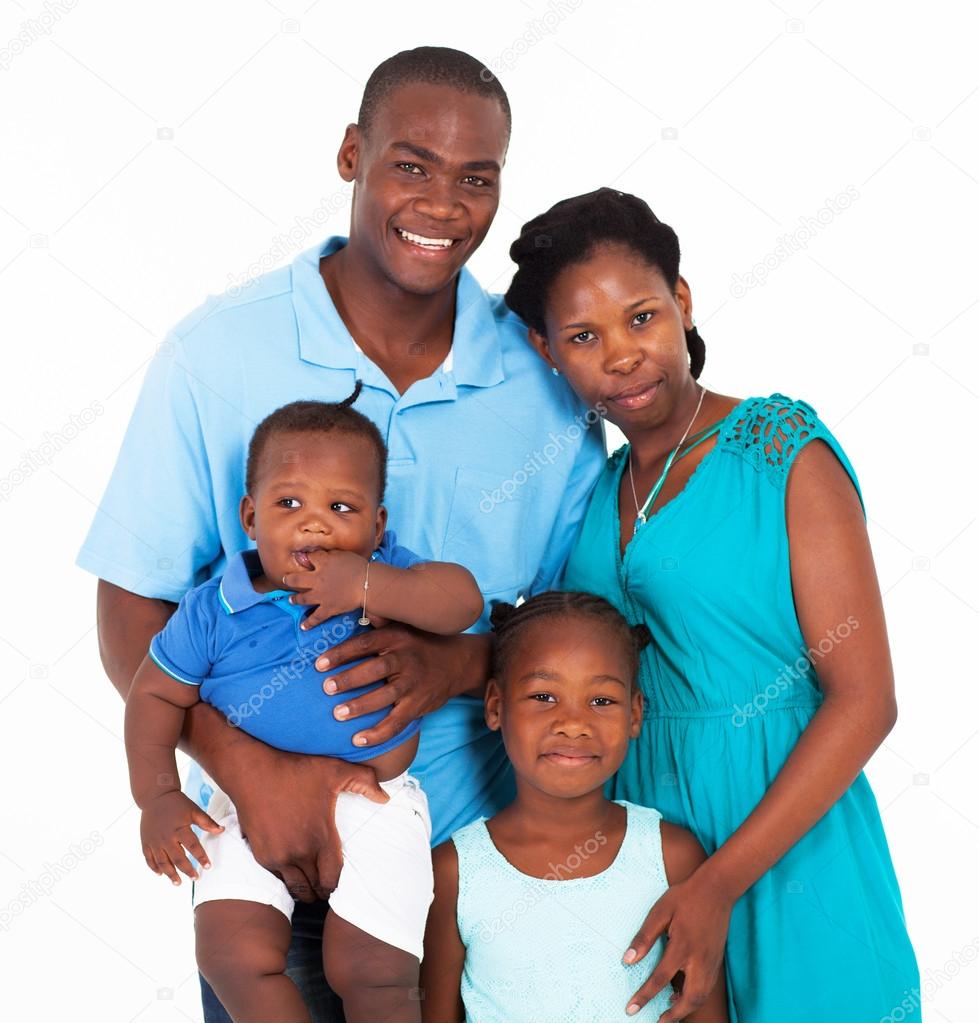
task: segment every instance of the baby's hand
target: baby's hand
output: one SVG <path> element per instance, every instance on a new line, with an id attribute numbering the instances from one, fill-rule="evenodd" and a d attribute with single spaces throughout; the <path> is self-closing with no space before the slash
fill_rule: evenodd
<path id="1" fill-rule="evenodd" d="M 367 574 L 367 560 L 356 552 L 340 550 L 310 552 L 308 558 L 314 569 L 293 572 L 284 576 L 282 581 L 285 588 L 297 591 L 290 599 L 296 605 L 319 605 L 303 620 L 302 629 L 310 629 L 335 615 L 360 609 L 363 603 L 364 593 L 363 585 Z"/>
<path id="2" fill-rule="evenodd" d="M 186 855 L 185 848 L 205 869 L 211 865 L 198 838 L 191 828 L 191 823 L 213 834 L 225 830 L 181 792 L 175 791 L 157 797 L 143 809 L 140 828 L 141 843 L 146 863 L 154 873 L 167 875 L 175 886 L 181 883 L 177 868 L 193 880 L 199 877 Z"/>

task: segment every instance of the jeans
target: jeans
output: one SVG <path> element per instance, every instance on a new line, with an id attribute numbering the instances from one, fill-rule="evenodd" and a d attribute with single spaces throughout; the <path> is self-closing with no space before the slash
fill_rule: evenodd
<path id="1" fill-rule="evenodd" d="M 322 941 L 324 922 L 328 906 L 325 900 L 309 904 L 297 901 L 292 920 L 293 933 L 287 960 L 287 974 L 299 988 L 314 1023 L 344 1023 L 341 999 L 329 988 L 324 975 L 322 961 Z M 205 979 L 201 976 L 202 1003 L 205 1023 L 232 1023 L 230 1017 Z"/>

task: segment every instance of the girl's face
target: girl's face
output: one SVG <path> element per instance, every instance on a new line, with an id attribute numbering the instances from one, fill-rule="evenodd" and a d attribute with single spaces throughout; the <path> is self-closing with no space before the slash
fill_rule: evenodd
<path id="1" fill-rule="evenodd" d="M 531 329 L 531 339 L 544 359 L 566 376 L 573 390 L 591 407 L 596 408 L 627 435 L 665 423 L 685 390 L 692 386 L 684 331 L 692 327 L 692 301 L 687 283 L 680 277 L 674 292 L 658 269 L 646 263 L 638 253 L 623 244 L 606 244 L 595 249 L 584 262 L 567 267 L 553 282 L 546 300 L 545 315 L 546 337 Z"/>
<path id="2" fill-rule="evenodd" d="M 638 736 L 642 720 L 642 696 L 630 673 L 630 660 L 620 635 L 591 617 L 577 616 L 563 619 L 556 630 L 553 616 L 525 628 L 503 679 L 490 679 L 486 695 L 486 720 L 491 730 L 501 729 L 505 746 L 520 782 L 557 798 L 573 798 L 598 790 L 618 769 L 625 757 L 630 739 Z"/>

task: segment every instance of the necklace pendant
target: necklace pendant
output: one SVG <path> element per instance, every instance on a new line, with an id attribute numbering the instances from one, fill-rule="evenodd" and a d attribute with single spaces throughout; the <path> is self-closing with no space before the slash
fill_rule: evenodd
<path id="1" fill-rule="evenodd" d="M 641 513 L 636 517 L 634 524 L 633 533 L 633 537 L 637 534 L 642 525 L 644 525 L 646 521 L 645 515 Z"/>

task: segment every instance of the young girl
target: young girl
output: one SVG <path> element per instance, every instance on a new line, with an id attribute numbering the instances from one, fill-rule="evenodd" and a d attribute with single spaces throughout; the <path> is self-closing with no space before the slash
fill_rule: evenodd
<path id="1" fill-rule="evenodd" d="M 607 601 L 591 594 L 546 592 L 519 606 L 496 604 L 491 617 L 496 634 L 492 672 L 485 698 L 487 724 L 501 733 L 517 779 L 517 799 L 490 820 L 483 818 L 461 829 L 434 851 L 435 895 L 425 936 L 423 1023 L 602 1023 L 640 1012 L 629 999 L 649 971 L 648 964 L 625 965 L 621 954 L 644 918 L 646 905 L 689 876 L 706 856 L 691 832 L 663 821 L 656 809 L 606 799 L 602 787 L 620 766 L 643 721 L 643 698 L 635 682 L 640 649 L 650 638 L 645 626 L 631 627 Z M 723 1023 L 728 1020 L 723 976 L 702 1008 L 686 1018 L 694 1023 Z M 640 1013 L 652 1023 L 669 1007 L 672 988 L 666 986 Z M 662 955 L 662 940 L 652 958 Z"/>
<path id="2" fill-rule="evenodd" d="M 178 868 L 193 879 L 199 967 L 236 1023 L 300 1023 L 310 1018 L 297 989 L 285 973 L 294 902 L 283 881 L 255 861 L 227 795 L 216 791 L 204 813 L 179 791 L 174 751 L 187 708 L 201 698 L 224 712 L 231 723 L 278 749 L 336 757 L 372 766 L 389 800 L 379 805 L 352 791 L 338 795 L 335 820 L 345 859 L 324 925 L 324 971 L 332 989 L 342 997 L 347 1023 L 411 1023 L 420 1019 L 416 988 L 426 914 L 432 896 L 431 829 L 425 795 L 407 771 L 419 742 L 417 720 L 382 745 L 358 750 L 351 739 L 366 723 L 334 717 L 333 710 L 345 697 L 327 695 L 314 660 L 333 645 L 385 618 L 446 634 L 466 629 L 482 614 L 482 597 L 470 573 L 459 565 L 424 561 L 399 545 L 384 526 L 385 444 L 373 422 L 351 408 L 360 385 L 344 403 L 297 402 L 275 411 L 258 426 L 248 450 L 247 490 L 240 507 L 242 526 L 257 546 L 232 558 L 224 575 L 190 591 L 151 647 L 134 680 L 126 707 L 126 741 L 133 795 L 142 810 L 141 837 L 147 865 L 179 885 Z M 314 567 L 328 569 L 333 588 L 323 623 L 311 627 L 303 600 L 304 576 Z M 201 876 L 189 862 L 187 852 L 205 868 Z M 190 825 L 207 832 L 199 842 Z"/>

